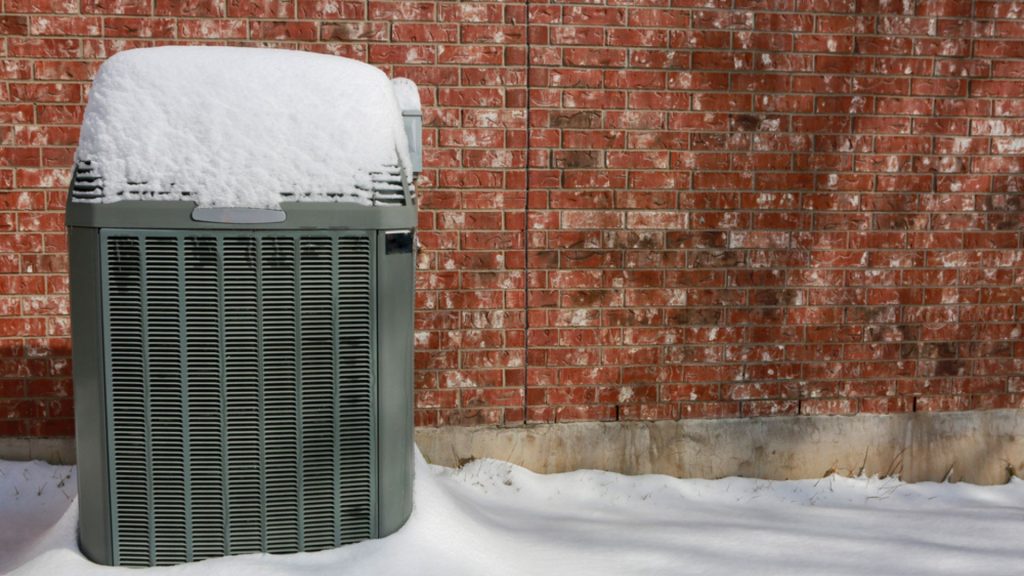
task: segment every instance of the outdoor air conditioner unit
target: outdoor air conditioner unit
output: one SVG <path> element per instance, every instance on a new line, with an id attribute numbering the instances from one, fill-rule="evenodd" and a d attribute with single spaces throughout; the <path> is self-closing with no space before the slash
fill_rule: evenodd
<path id="1" fill-rule="evenodd" d="M 260 206 L 259 185 L 298 164 L 325 161 L 321 150 L 309 150 L 312 160 L 288 148 L 289 144 L 362 138 L 406 145 L 401 121 L 418 134 L 419 103 L 410 81 L 392 87 L 384 75 L 367 65 L 329 56 L 247 48 L 157 48 L 125 52 L 104 63 L 91 93 L 66 210 L 70 254 L 81 549 L 92 561 L 114 565 L 166 565 L 238 553 L 315 551 L 393 533 L 408 519 L 412 504 L 412 355 L 415 207 L 413 180 L 419 161 L 398 150 L 392 164 L 349 175 L 336 191 L 324 186 L 342 168 L 335 162 L 324 171 L 300 166 L 319 188 L 282 190 L 277 206 Z M 219 182 L 213 170 L 227 170 L 246 194 L 211 199 L 203 183 Z M 252 146 L 244 167 L 203 156 L 226 146 Z M 362 133 L 374 115 L 397 123 L 400 136 Z M 219 129 L 282 146 L 267 153 L 252 141 L 224 142 Z M 356 123 L 352 130 L 323 117 L 333 105 L 358 107 L 339 119 Z M 306 99 L 314 74 L 330 76 L 328 93 Z M 207 151 L 161 144 L 171 140 L 206 145 L 202 138 L 214 139 Z M 174 108 L 191 100 L 218 109 L 216 119 L 197 107 Z M 241 84 L 241 96 L 208 94 L 219 85 L 229 91 Z M 229 122 L 235 112 L 252 119 L 251 127 Z M 147 176 L 145 161 L 164 167 Z M 204 174 L 198 185 L 187 180 L 197 171 Z M 252 170 L 262 170 L 260 180 L 246 178 Z M 138 143 L 135 132 L 154 132 Z M 258 205 L 232 205 L 240 197 Z M 198 137 L 179 132 L 209 130 Z"/>

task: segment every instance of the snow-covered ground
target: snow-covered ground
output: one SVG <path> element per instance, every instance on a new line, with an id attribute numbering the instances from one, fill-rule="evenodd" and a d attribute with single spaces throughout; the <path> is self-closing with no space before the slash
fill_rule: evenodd
<path id="1" fill-rule="evenodd" d="M 76 505 L 73 467 L 0 461 L 0 573 L 43 576 L 128 574 L 225 575 L 470 575 L 678 575 L 682 574 L 839 575 L 1006 575 L 1024 573 L 1024 481 L 989 487 L 960 484 L 904 484 L 892 479 L 830 477 L 819 480 L 776 482 L 749 479 L 681 480 L 663 476 L 634 477 L 591 471 L 542 476 L 499 461 L 475 461 L 458 470 L 429 466 L 420 459 L 417 466 L 416 508 L 407 526 L 391 537 L 324 552 L 283 556 L 248 555 L 181 566 L 138 571 L 97 566 L 82 558 L 75 545 Z"/>

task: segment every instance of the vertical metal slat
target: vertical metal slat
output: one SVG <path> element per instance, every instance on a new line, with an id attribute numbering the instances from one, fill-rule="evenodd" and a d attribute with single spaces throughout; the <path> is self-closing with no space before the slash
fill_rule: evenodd
<path id="1" fill-rule="evenodd" d="M 225 518 L 227 512 L 225 463 L 226 459 L 226 425 L 223 394 L 222 279 L 219 240 L 213 237 L 184 237 L 185 310 L 187 341 L 186 353 L 190 449 L 190 458 L 194 464 L 190 471 L 190 479 L 194 487 L 192 514 L 193 526 L 190 539 L 194 560 L 225 554 L 228 528 Z"/>

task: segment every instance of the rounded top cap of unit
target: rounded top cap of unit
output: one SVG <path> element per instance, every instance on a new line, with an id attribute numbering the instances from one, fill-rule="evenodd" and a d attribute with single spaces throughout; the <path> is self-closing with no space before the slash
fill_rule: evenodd
<path id="1" fill-rule="evenodd" d="M 129 50 L 113 56 L 100 67 L 91 89 L 76 157 L 76 179 L 72 193 L 81 181 L 93 194 L 74 198 L 98 202 L 150 199 L 194 201 L 198 206 L 274 208 L 284 201 L 347 201 L 373 205 L 375 188 L 385 173 L 388 182 L 395 182 L 395 174 L 412 175 L 401 109 L 391 82 L 384 73 L 371 65 L 336 56 L 278 49 L 178 46 Z"/>

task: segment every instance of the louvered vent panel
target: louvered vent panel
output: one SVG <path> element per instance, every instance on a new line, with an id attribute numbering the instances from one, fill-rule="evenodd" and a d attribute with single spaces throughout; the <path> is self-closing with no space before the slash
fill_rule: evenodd
<path id="1" fill-rule="evenodd" d="M 369 181 L 357 185 L 358 192 L 332 192 L 314 194 L 299 192 L 283 192 L 282 197 L 287 201 L 350 202 L 360 204 L 370 203 L 375 206 L 403 206 L 407 204 L 402 170 L 398 165 L 384 166 L 377 170 L 367 171 L 360 175 L 362 181 Z M 186 190 L 176 190 L 154 189 L 145 182 L 131 184 L 127 190 L 112 190 L 104 188 L 102 171 L 96 162 L 79 160 L 74 167 L 70 191 L 71 198 L 73 202 L 95 203 L 116 200 L 170 199 L 187 200 L 193 197 L 193 193 Z M 409 183 L 409 201 L 415 201 L 415 187 Z"/>
<path id="2" fill-rule="evenodd" d="M 339 387 L 338 407 L 346 416 L 338 420 L 339 429 L 336 435 L 339 445 L 335 447 L 339 469 L 335 476 L 338 482 L 334 493 L 341 495 L 341 542 L 346 543 L 355 541 L 354 535 L 372 530 L 372 495 L 369 490 L 373 485 L 373 442 L 371 417 L 374 412 L 371 404 L 372 398 L 359 393 L 359 386 L 347 385 Z M 371 337 L 364 319 L 370 315 L 369 302 L 357 300 L 353 295 L 370 290 L 370 259 L 362 256 L 365 239 L 355 238 L 338 238 L 336 249 L 339 259 L 336 272 L 346 288 L 341 303 L 335 310 L 339 341 L 334 348 L 337 352 L 340 378 L 343 382 L 360 382 L 370 377 L 372 369 Z"/>
<path id="3" fill-rule="evenodd" d="M 313 551 L 368 538 L 375 533 L 374 372 L 373 264 L 370 239 L 364 236 L 265 232 L 241 234 L 105 231 L 103 235 L 107 369 L 115 555 L 123 565 L 162 565 L 238 553 Z"/>

